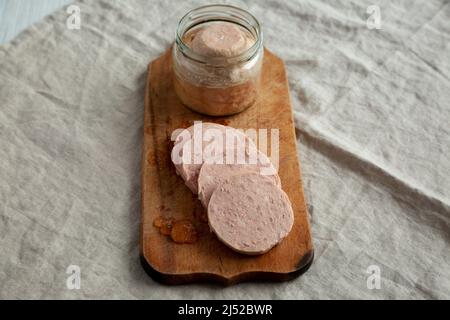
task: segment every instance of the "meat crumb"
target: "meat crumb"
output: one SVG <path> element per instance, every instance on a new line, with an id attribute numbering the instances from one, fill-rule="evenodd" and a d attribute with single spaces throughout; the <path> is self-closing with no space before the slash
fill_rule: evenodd
<path id="1" fill-rule="evenodd" d="M 192 222 L 189 220 L 179 220 L 181 221 L 176 221 L 173 226 L 171 232 L 171 237 L 174 242 L 179 243 L 192 243 L 196 242 L 198 237 L 196 229 Z"/>
<path id="2" fill-rule="evenodd" d="M 153 222 L 153 226 L 159 229 L 160 234 L 167 236 L 170 236 L 172 240 L 176 243 L 184 244 L 194 243 L 198 240 L 198 234 L 196 229 L 194 225 L 191 221 L 187 219 L 177 220 L 172 217 L 165 218 L 167 217 L 157 216 Z"/>

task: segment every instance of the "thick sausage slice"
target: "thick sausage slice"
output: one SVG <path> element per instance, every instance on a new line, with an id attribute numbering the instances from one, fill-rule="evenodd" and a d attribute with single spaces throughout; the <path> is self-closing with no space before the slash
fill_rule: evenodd
<path id="1" fill-rule="evenodd" d="M 182 132 L 179 132 L 175 139 L 175 144 L 172 153 L 172 158 L 177 172 L 183 179 L 188 187 L 194 194 L 198 194 L 198 176 L 203 163 L 227 163 L 227 155 L 234 155 L 232 163 L 237 163 L 237 153 L 242 154 L 243 161 L 246 161 L 250 149 L 255 151 L 256 147 L 252 140 L 241 132 L 233 128 L 212 123 L 202 123 L 202 134 L 200 142 L 194 140 L 194 125 Z M 222 143 L 219 149 L 215 149 L 213 141 L 215 136 L 220 137 Z M 229 138 L 234 139 L 230 145 L 226 143 Z M 184 151 L 188 152 L 187 156 Z"/>
<path id="2" fill-rule="evenodd" d="M 179 129 L 175 130 L 173 136 L 174 144 L 183 143 L 187 142 L 186 141 L 184 134 L 189 134 L 189 138 L 191 138 L 194 136 L 194 132 L 195 124 L 185 129 Z M 223 125 L 218 124 L 209 122 L 203 122 L 201 123 L 202 127 L 202 133 L 206 132 L 209 129 L 215 128 L 224 131 L 227 127 Z"/>
<path id="3" fill-rule="evenodd" d="M 263 254 L 282 241 L 288 234 L 292 227 L 294 219 L 292 207 L 287 195 L 268 178 L 259 174 L 248 174 L 244 175 L 233 176 L 225 181 L 216 189 L 211 197 L 208 208 L 208 219 L 210 227 L 220 240 L 229 247 L 238 252 L 251 255 Z"/>
<path id="4" fill-rule="evenodd" d="M 264 169 L 268 165 L 259 163 L 260 164 L 203 164 L 200 171 L 198 179 L 198 191 L 199 198 L 205 208 L 207 208 L 211 197 L 216 188 L 228 178 L 232 176 L 252 173 L 264 175 Z M 281 187 L 280 179 L 274 168 L 273 170 L 274 174 L 266 175 L 272 182 L 279 187 Z M 259 153 L 261 157 L 264 156 L 263 153 Z M 269 165 L 271 165 L 269 161 Z"/>
<path id="5" fill-rule="evenodd" d="M 194 125 L 186 129 L 179 130 L 175 132 L 174 147 L 172 154 L 172 158 L 177 174 L 181 176 L 190 190 L 195 194 L 197 194 L 198 190 L 197 182 L 198 174 L 203 163 L 203 157 L 202 153 L 204 148 L 207 146 L 207 142 L 203 142 L 203 136 L 208 130 L 213 129 L 219 130 L 221 132 L 225 132 L 227 127 L 219 124 L 211 123 L 202 123 L 201 140 L 201 150 L 197 149 L 194 144 Z M 183 153 L 185 144 L 189 144 L 187 149 L 190 154 L 186 155 Z M 199 158 L 201 158 L 200 162 L 195 161 Z M 179 161 L 176 161 L 175 157 L 178 157 Z M 182 161 L 185 159 L 189 161 Z"/>

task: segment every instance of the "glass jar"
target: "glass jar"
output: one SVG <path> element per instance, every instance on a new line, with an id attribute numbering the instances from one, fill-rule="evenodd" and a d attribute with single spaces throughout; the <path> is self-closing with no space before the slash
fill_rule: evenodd
<path id="1" fill-rule="evenodd" d="M 213 116 L 222 116 L 236 114 L 253 105 L 257 98 L 259 91 L 263 54 L 263 37 L 260 25 L 256 18 L 248 12 L 242 9 L 227 5 L 208 5 L 193 10 L 187 13 L 179 22 L 176 34 L 176 39 L 173 50 L 173 76 L 175 92 L 184 105 L 197 112 Z M 201 53 L 190 45 L 197 34 L 213 23 L 232 23 L 234 30 L 238 28 L 245 40 L 243 50 L 236 54 L 221 55 L 217 56 Z"/>

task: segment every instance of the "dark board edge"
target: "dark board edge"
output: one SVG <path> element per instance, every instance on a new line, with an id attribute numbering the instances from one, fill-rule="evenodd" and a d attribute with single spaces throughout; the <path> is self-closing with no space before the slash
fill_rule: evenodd
<path id="1" fill-rule="evenodd" d="M 162 284 L 169 285 L 178 285 L 196 283 L 213 283 L 217 285 L 228 286 L 245 282 L 279 282 L 292 280 L 298 277 L 307 271 L 312 264 L 314 259 L 314 249 L 305 254 L 299 262 L 296 270 L 286 273 L 259 271 L 245 272 L 229 278 L 224 277 L 217 274 L 209 273 L 174 274 L 163 273 L 154 268 L 141 251 L 140 256 L 140 262 L 145 272 L 154 280 Z"/>

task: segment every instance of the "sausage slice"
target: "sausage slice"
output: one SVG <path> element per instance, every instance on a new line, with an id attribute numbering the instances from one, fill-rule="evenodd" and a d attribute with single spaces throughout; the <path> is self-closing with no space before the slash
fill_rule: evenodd
<path id="1" fill-rule="evenodd" d="M 203 158 L 202 153 L 207 144 L 202 139 L 205 132 L 211 129 L 215 129 L 225 133 L 227 127 L 225 126 L 213 123 L 202 123 L 202 137 L 200 137 L 201 141 L 200 150 L 197 150 L 194 144 L 194 125 L 178 132 L 174 140 L 174 149 L 172 153 L 172 158 L 177 174 L 181 176 L 190 190 L 195 194 L 197 194 L 198 190 L 197 182 L 198 174 L 203 163 Z M 186 155 L 184 153 L 185 144 L 189 144 L 187 149 L 190 154 Z M 179 154 L 175 154 L 183 161 L 175 161 L 174 152 Z M 201 162 L 195 162 L 200 157 Z M 189 160 L 186 162 L 183 160 L 185 159 Z"/>
<path id="2" fill-rule="evenodd" d="M 205 208 L 208 208 L 209 201 L 216 188 L 228 178 L 232 176 L 248 174 L 251 173 L 264 175 L 264 171 L 262 169 L 268 165 L 259 163 L 260 164 L 203 164 L 200 171 L 198 179 L 198 191 L 199 198 Z M 270 175 L 266 175 L 273 183 L 279 187 L 281 187 L 280 179 L 274 168 L 274 174 Z"/>
<path id="3" fill-rule="evenodd" d="M 285 192 L 280 189 L 270 178 L 257 174 L 236 175 L 226 179 L 212 194 L 208 207 L 208 221 L 212 230 L 223 243 L 232 249 L 243 254 L 254 255 L 262 254 L 268 251 L 283 240 L 289 233 L 293 225 L 294 217 L 292 206 Z"/>
<path id="4" fill-rule="evenodd" d="M 203 163 L 225 163 L 227 160 L 227 154 L 233 154 L 235 162 L 232 163 L 237 163 L 237 153 L 241 152 L 245 161 L 248 149 L 254 150 L 256 147 L 251 139 L 241 132 L 234 128 L 212 123 L 202 123 L 202 135 L 201 140 L 197 145 L 194 141 L 194 125 L 183 131 L 178 133 L 175 139 L 175 144 L 172 153 L 172 158 L 177 172 L 183 179 L 188 187 L 194 194 L 198 194 L 198 176 Z M 222 144 L 218 150 L 214 149 L 213 137 L 221 135 Z M 231 136 L 234 140 L 231 145 L 227 145 L 226 139 Z M 189 154 L 183 154 L 186 150 Z M 196 149 L 196 145 L 201 146 Z M 241 145 L 244 150 L 240 149 Z"/>

